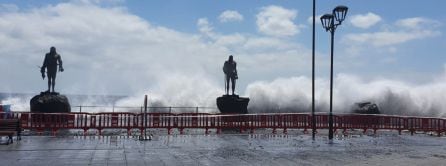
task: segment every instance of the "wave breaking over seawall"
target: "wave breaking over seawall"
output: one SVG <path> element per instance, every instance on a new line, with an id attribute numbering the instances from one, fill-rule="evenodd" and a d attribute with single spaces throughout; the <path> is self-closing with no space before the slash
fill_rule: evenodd
<path id="1" fill-rule="evenodd" d="M 350 113 L 353 105 L 357 102 L 369 101 L 376 103 L 379 107 L 382 114 L 412 116 L 446 117 L 446 99 L 446 74 L 436 77 L 436 79 L 426 83 L 420 84 L 412 84 L 398 80 L 384 79 L 365 80 L 357 76 L 345 74 L 337 74 L 334 80 L 334 86 L 333 109 L 334 113 Z M 247 96 L 251 99 L 248 109 L 250 113 L 284 112 L 311 112 L 311 78 L 304 76 L 299 77 L 279 78 L 272 81 L 259 81 L 251 83 L 248 85 L 243 96 Z M 175 80 L 173 76 L 171 80 L 161 83 L 157 90 L 152 91 L 149 95 L 149 106 L 166 107 L 175 106 L 179 107 L 184 106 L 194 107 L 198 106 L 211 107 L 216 107 L 215 98 L 221 95 L 224 92 L 216 82 L 208 78 L 204 78 L 200 80 L 193 79 L 188 82 L 188 79 Z M 137 94 L 129 97 L 100 95 L 92 96 L 80 95 L 76 97 L 68 95 L 72 106 L 85 105 L 89 105 L 110 106 L 110 107 L 104 110 L 86 109 L 82 112 L 94 112 L 111 111 L 111 106 L 129 106 L 139 107 L 142 106 L 144 93 Z M 329 108 L 329 79 L 318 78 L 316 81 L 316 111 L 321 112 L 328 112 Z M 29 100 L 33 95 L 6 95 L 4 94 L 0 96 L 1 104 L 12 104 L 12 111 L 25 111 L 29 110 Z M 177 112 L 193 112 L 196 110 L 186 109 L 177 109 Z M 204 112 L 215 113 L 215 110 L 209 109 L 203 109 L 199 112 Z M 114 111 L 129 111 L 126 109 L 120 109 Z M 78 112 L 74 108 L 74 112 Z"/>
<path id="2" fill-rule="evenodd" d="M 379 107 L 382 114 L 412 116 L 421 116 L 446 117 L 446 78 L 444 75 L 431 82 L 417 85 L 394 80 L 384 79 L 378 79 L 367 82 L 356 76 L 344 74 L 338 74 L 334 80 L 333 99 L 333 111 L 336 113 L 350 113 L 353 105 L 357 102 L 370 101 L 376 103 Z M 303 77 L 284 78 L 280 78 L 270 82 L 256 82 L 251 84 L 247 87 L 246 94 L 251 97 L 251 101 L 249 109 L 256 112 L 311 112 L 311 78 Z M 328 112 L 329 108 L 329 80 L 323 79 L 316 79 L 316 111 L 324 112 Z"/>

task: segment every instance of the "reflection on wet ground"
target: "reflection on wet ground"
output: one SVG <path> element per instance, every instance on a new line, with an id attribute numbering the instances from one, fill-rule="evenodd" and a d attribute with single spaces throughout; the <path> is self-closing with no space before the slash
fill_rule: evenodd
<path id="1" fill-rule="evenodd" d="M 194 130 L 187 131 L 185 135 L 174 134 L 169 136 L 162 131 L 153 130 L 148 132 L 153 134 L 152 141 L 139 141 L 137 136 L 114 135 L 102 136 L 79 136 L 76 131 L 57 136 L 24 136 L 22 141 L 9 145 L 0 145 L 0 158 L 5 165 L 358 165 L 362 164 L 385 165 L 409 163 L 415 165 L 432 164 L 439 165 L 444 164 L 446 150 L 445 137 L 436 137 L 423 134 L 412 136 L 407 134 L 399 135 L 393 132 L 382 132 L 377 135 L 363 134 L 359 132 L 352 131 L 350 135 L 337 135 L 336 139 L 333 144 L 329 144 L 326 135 L 326 131 L 319 131 L 316 141 L 312 141 L 310 134 L 304 134 L 301 130 L 291 131 L 286 134 L 271 134 L 271 130 L 258 131 L 254 134 L 241 134 L 237 132 L 226 131 L 222 134 L 212 134 L 206 135 Z M 7 141 L 3 137 L 2 142 Z"/>

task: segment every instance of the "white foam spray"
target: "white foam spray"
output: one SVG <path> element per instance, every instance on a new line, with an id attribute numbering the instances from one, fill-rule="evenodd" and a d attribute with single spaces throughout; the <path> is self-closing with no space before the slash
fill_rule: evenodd
<path id="1" fill-rule="evenodd" d="M 446 81 L 445 74 L 440 75 L 436 79 L 426 83 L 420 84 L 413 84 L 402 81 L 387 79 L 382 79 L 366 80 L 354 75 L 344 74 L 339 74 L 335 76 L 334 84 L 333 109 L 334 113 L 349 113 L 354 103 L 358 102 L 369 101 L 377 104 L 383 114 L 414 116 L 425 116 L 442 117 L 446 116 Z M 100 110 L 99 112 L 106 111 L 111 111 L 111 106 L 124 106 L 141 107 L 143 102 L 143 97 L 146 93 L 149 97 L 149 106 L 154 107 L 216 107 L 216 98 L 224 93 L 222 86 L 205 75 L 188 76 L 180 74 L 170 76 L 157 79 L 156 85 L 149 90 L 118 100 L 113 103 L 101 103 L 101 99 L 86 98 L 83 105 L 99 105 L 110 106 L 105 110 Z M 257 81 L 249 84 L 246 89 L 244 96 L 250 97 L 251 100 L 248 108 L 250 113 L 271 112 L 311 112 L 311 78 L 304 76 L 299 77 L 279 78 L 272 81 Z M 329 90 L 329 80 L 321 77 L 316 80 L 316 111 L 321 112 L 328 112 Z M 12 104 L 12 111 L 18 111 L 29 110 L 29 103 L 28 98 L 11 97 L 1 101 L 2 104 Z M 173 109 L 173 112 L 195 112 L 195 108 L 188 108 L 186 109 Z M 200 109 L 200 112 L 216 113 L 217 109 Z M 167 112 L 167 108 L 151 111 Z M 129 109 L 122 109 L 119 111 L 125 111 Z"/>
<path id="2" fill-rule="evenodd" d="M 446 80 L 443 75 L 438 79 L 431 82 L 417 85 L 395 80 L 383 79 L 378 79 L 370 81 L 366 81 L 356 76 L 344 74 L 338 74 L 334 81 L 333 111 L 336 113 L 346 113 L 351 112 L 351 108 L 355 102 L 369 101 L 377 104 L 383 114 L 399 115 L 434 116 L 446 116 Z M 251 102 L 249 107 L 251 112 L 309 112 L 311 109 L 311 78 L 303 77 L 284 78 L 280 78 L 270 82 L 256 82 L 251 84 L 247 87 L 246 94 L 251 97 Z M 328 112 L 329 108 L 329 81 L 326 79 L 316 79 L 316 111 L 324 112 Z"/>

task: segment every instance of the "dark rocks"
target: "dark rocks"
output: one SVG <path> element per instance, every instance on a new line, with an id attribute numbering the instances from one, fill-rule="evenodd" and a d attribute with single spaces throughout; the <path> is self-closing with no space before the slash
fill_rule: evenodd
<path id="1" fill-rule="evenodd" d="M 378 107 L 375 103 L 369 102 L 361 102 L 359 103 L 355 103 L 352 110 L 353 110 L 353 113 L 364 114 L 380 114 L 379 108 Z"/>
<path id="2" fill-rule="evenodd" d="M 30 104 L 31 112 L 36 113 L 67 113 L 71 112 L 71 108 L 67 97 L 58 93 L 54 92 L 41 92 L 40 95 L 35 96 L 30 100 Z"/>
<path id="3" fill-rule="evenodd" d="M 246 114 L 248 113 L 247 108 L 249 102 L 249 98 L 240 97 L 237 95 L 224 95 L 222 96 L 217 98 L 217 106 L 221 113 L 228 114 Z"/>

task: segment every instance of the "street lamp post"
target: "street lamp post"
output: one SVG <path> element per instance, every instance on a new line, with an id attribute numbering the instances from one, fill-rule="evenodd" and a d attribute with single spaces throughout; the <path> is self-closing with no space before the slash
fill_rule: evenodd
<path id="1" fill-rule="evenodd" d="M 316 16 L 315 12 L 316 0 L 313 0 L 313 6 L 312 29 L 312 117 L 312 122 L 311 120 L 312 126 L 312 139 L 314 142 L 315 138 L 316 130 L 316 126 L 315 121 L 316 123 L 315 112 L 315 14 Z"/>
<path id="2" fill-rule="evenodd" d="M 334 34 L 337 27 L 338 26 L 344 21 L 348 10 L 348 7 L 344 6 L 337 6 L 337 7 L 333 9 L 332 14 L 326 14 L 320 17 L 322 24 L 326 31 L 330 31 L 331 35 L 331 61 L 330 82 L 330 92 L 329 121 L 329 140 L 331 141 L 333 138 L 333 119 L 332 108 L 333 88 L 333 58 Z"/>

